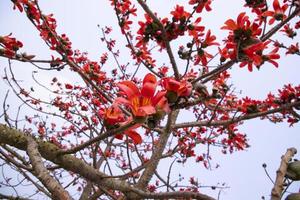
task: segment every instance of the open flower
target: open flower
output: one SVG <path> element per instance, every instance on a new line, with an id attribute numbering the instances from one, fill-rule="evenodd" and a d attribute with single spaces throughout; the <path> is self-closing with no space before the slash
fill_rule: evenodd
<path id="1" fill-rule="evenodd" d="M 168 77 L 169 78 L 164 78 L 162 82 L 163 87 L 168 91 L 172 91 L 177 93 L 178 96 L 188 96 L 190 95 L 192 90 L 192 86 L 190 82 L 186 81 L 187 80 L 178 81 L 172 78 Z"/>
<path id="2" fill-rule="evenodd" d="M 273 3 L 273 7 L 274 11 L 267 11 L 263 13 L 263 16 L 266 17 L 268 16 L 272 18 L 269 21 L 269 25 L 273 24 L 276 21 L 274 20 L 280 21 L 284 20 L 287 16 L 286 17 L 285 12 L 288 8 L 289 7 L 288 4 L 283 4 L 281 7 L 279 2 L 278 0 L 274 0 Z"/>
<path id="3" fill-rule="evenodd" d="M 120 90 L 120 94 L 127 97 L 119 97 L 116 99 L 116 103 L 124 105 L 130 108 L 133 115 L 137 117 L 143 117 L 154 114 L 156 113 L 158 109 L 162 110 L 169 113 L 169 107 L 163 91 L 159 92 L 155 94 L 157 85 L 157 81 L 155 76 L 149 73 L 144 77 L 143 84 L 141 89 L 138 88 L 134 82 L 130 81 L 123 81 L 117 84 Z"/>
<path id="4" fill-rule="evenodd" d="M 192 84 L 189 82 L 185 80 L 178 81 L 173 78 L 170 77 L 162 79 L 162 86 L 167 90 L 166 95 L 167 98 L 169 103 L 174 103 L 177 101 L 178 97 L 186 97 L 190 95 L 192 90 Z"/>
<path id="5" fill-rule="evenodd" d="M 171 11 L 171 15 L 172 13 L 173 17 L 175 20 L 179 20 L 183 19 L 183 20 L 187 19 L 190 15 L 190 13 L 185 11 L 183 6 L 176 5 L 175 10 L 173 11 Z"/>

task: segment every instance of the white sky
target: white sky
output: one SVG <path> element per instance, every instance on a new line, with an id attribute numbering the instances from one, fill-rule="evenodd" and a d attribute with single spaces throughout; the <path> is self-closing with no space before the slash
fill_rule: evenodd
<path id="1" fill-rule="evenodd" d="M 267 163 L 269 172 L 274 179 L 281 157 L 289 147 L 296 147 L 300 152 L 300 124 L 295 124 L 293 128 L 289 128 L 287 123 L 273 124 L 267 121 L 253 120 L 245 123 L 239 130 L 246 132 L 249 138 L 251 147 L 244 152 L 236 152 L 231 155 L 224 155 L 218 152 L 214 154 L 214 161 L 222 165 L 219 169 L 211 171 L 206 170 L 201 165 L 197 165 L 190 162 L 186 166 L 192 166 L 191 170 L 185 171 L 185 167 L 173 171 L 174 177 L 179 173 L 188 176 L 196 176 L 200 182 L 207 186 L 225 182 L 230 188 L 221 193 L 221 200 L 260 199 L 264 195 L 268 200 L 272 185 L 264 173 L 261 163 Z M 100 31 L 97 27 L 98 23 L 101 27 L 112 26 L 114 30 L 113 35 L 117 40 L 122 53 L 121 62 L 127 63 L 129 57 L 128 51 L 124 46 L 124 40 L 118 30 L 116 17 L 108 1 L 100 0 L 89 0 L 85 1 L 75 0 L 53 1 L 40 1 L 42 10 L 46 13 L 53 13 L 58 23 L 58 32 L 67 34 L 73 43 L 73 48 L 88 51 L 91 58 L 97 60 L 106 49 L 100 41 Z M 250 73 L 244 68 L 240 69 L 237 65 L 232 71 L 232 81 L 235 85 L 237 90 L 242 90 L 243 94 L 255 98 L 264 98 L 269 91 L 275 92 L 285 84 L 290 83 L 299 84 L 299 65 L 300 57 L 295 56 L 283 57 L 278 70 L 271 65 L 264 65 L 261 70 Z M 0 1 L 0 35 L 6 35 L 12 32 L 15 37 L 23 42 L 24 50 L 31 54 L 36 54 L 43 58 L 49 58 L 49 50 L 39 37 L 38 33 L 24 16 L 17 11 L 13 11 L 11 1 Z M 232 0 L 214 1 L 212 6 L 216 9 L 211 15 L 202 15 L 204 23 L 216 34 L 223 36 L 228 33 L 218 29 L 228 17 L 235 19 L 240 10 L 242 1 Z M 160 16 L 167 15 L 176 4 L 183 4 L 188 0 L 166 0 L 160 1 L 148 0 L 149 6 L 158 12 Z M 31 85 L 31 67 L 22 63 L 14 62 L 13 66 L 18 79 L 30 80 L 26 84 Z M 38 74 L 41 80 L 50 80 L 56 74 L 47 72 Z M 0 81 L 0 101 L 8 88 L 3 81 Z M 70 74 L 57 74 L 67 81 L 77 80 Z M 0 59 L 0 75 L 7 64 L 6 59 Z M 167 62 L 164 53 L 157 59 L 159 63 Z M 289 191 L 297 191 L 300 187 L 299 183 L 292 186 Z M 204 188 L 203 193 L 212 194 L 216 197 L 216 193 Z M 11 98 L 11 104 L 16 101 Z M 4 190 L 0 188 L 0 193 Z"/>

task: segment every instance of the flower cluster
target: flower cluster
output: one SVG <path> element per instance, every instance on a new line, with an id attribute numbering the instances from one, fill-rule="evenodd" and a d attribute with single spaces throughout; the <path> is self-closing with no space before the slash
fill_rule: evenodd
<path id="1" fill-rule="evenodd" d="M 225 26 L 222 27 L 222 29 L 230 31 L 229 36 L 227 38 L 225 48 L 220 49 L 221 59 L 223 61 L 227 59 L 236 60 L 241 62 L 240 67 L 248 66 L 248 70 L 252 72 L 254 64 L 258 69 L 265 61 L 271 62 L 274 66 L 278 66 L 274 60 L 281 58 L 278 53 L 277 55 L 278 48 L 273 49 L 269 54 L 264 55 L 263 51 L 268 47 L 269 41 L 265 42 L 260 41 L 258 38 L 262 31 L 257 23 L 251 23 L 248 16 L 246 16 L 246 13 L 242 13 L 238 16 L 236 21 L 230 19 L 225 22 Z"/>
<path id="2" fill-rule="evenodd" d="M 69 39 L 65 34 L 63 34 L 59 36 L 56 31 L 56 20 L 54 19 L 52 14 L 48 15 L 46 15 L 42 14 L 37 5 L 35 1 L 27 0 L 14 0 L 14 8 L 17 7 L 21 13 L 25 10 L 25 11 L 32 22 L 40 33 L 40 35 L 45 42 L 49 45 L 52 50 L 56 50 L 58 52 L 62 54 L 66 54 L 67 56 L 71 56 L 73 53 Z"/>
<path id="3" fill-rule="evenodd" d="M 132 24 L 132 21 L 128 19 L 132 16 L 130 15 L 137 16 L 136 12 L 137 10 L 134 5 L 133 6 L 130 0 L 109 0 L 111 1 L 111 5 L 114 6 L 114 7 L 119 19 L 119 24 L 121 28 L 122 33 L 125 34 L 125 31 L 130 29 L 130 25 Z"/>
<path id="4" fill-rule="evenodd" d="M 21 42 L 12 37 L 11 38 L 11 33 L 10 35 L 4 36 L 0 36 L 0 47 L 4 47 L 2 48 L 0 48 L 0 55 L 3 55 L 11 58 L 15 56 L 16 52 L 24 45 Z"/>
<path id="5" fill-rule="evenodd" d="M 109 127 L 119 125 L 126 124 L 134 120 L 138 124 L 123 133 L 127 135 L 137 144 L 141 143 L 141 137 L 134 129 L 138 128 L 142 123 L 146 122 L 150 128 L 151 124 L 162 119 L 164 115 L 170 111 L 169 105 L 165 96 L 166 92 L 162 91 L 156 92 L 156 88 L 158 84 L 155 76 L 149 73 L 145 76 L 143 80 L 142 87 L 138 88 L 134 82 L 130 81 L 123 81 L 117 84 L 120 91 L 119 96 L 115 99 L 115 103 L 109 108 L 105 110 L 105 114 L 103 116 L 105 121 L 106 127 Z M 126 117 L 124 113 L 119 107 L 124 106 L 125 109 L 129 109 L 133 117 Z M 117 138 L 121 139 L 123 134 L 119 134 Z"/>

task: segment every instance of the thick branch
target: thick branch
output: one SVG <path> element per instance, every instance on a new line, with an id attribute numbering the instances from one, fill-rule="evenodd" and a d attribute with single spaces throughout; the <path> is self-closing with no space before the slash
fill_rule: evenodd
<path id="1" fill-rule="evenodd" d="M 48 171 L 43 164 L 41 156 L 38 150 L 38 146 L 34 139 L 29 136 L 27 138 L 28 143 L 27 148 L 27 154 L 28 154 L 36 176 L 50 192 L 52 195 L 53 199 L 59 199 L 70 200 L 72 199 L 66 190 L 61 186 L 59 182 L 52 177 L 50 175 Z"/>
<path id="2" fill-rule="evenodd" d="M 71 155 L 58 155 L 60 148 L 55 145 L 51 143 L 35 139 L 36 144 L 41 156 L 46 159 L 60 166 L 66 170 L 73 172 L 92 182 L 113 190 L 117 190 L 127 194 L 131 192 L 135 193 L 140 198 L 155 198 L 159 199 L 170 198 L 189 198 L 189 197 L 201 200 L 214 200 L 214 199 L 205 195 L 199 193 L 189 192 L 177 192 L 155 193 L 151 193 L 145 192 L 135 187 L 132 187 L 128 184 L 126 182 L 110 178 L 107 178 L 107 175 L 103 173 L 96 170 L 81 160 Z M 28 147 L 28 136 L 24 133 L 15 129 L 5 126 L 7 125 L 0 124 L 0 143 L 7 144 L 13 146 L 18 149 L 26 151 Z M 170 132 L 171 122 L 173 120 L 169 120 L 166 132 Z M 174 111 L 172 114 L 172 119 L 177 117 L 178 111 Z"/>
<path id="3" fill-rule="evenodd" d="M 300 193 L 291 193 L 293 194 L 289 194 L 286 198 L 285 200 L 299 200 L 300 198 Z"/>
<path id="4" fill-rule="evenodd" d="M 0 192 L 0 199 L 4 199 L 15 200 L 32 200 L 28 198 L 24 198 L 17 196 L 18 197 L 12 196 L 7 195 L 5 194 L 1 194 Z"/>
<path id="5" fill-rule="evenodd" d="M 140 193 L 140 196 L 144 197 L 142 198 L 153 199 L 189 199 L 206 200 L 215 200 L 215 199 L 211 197 L 200 193 L 192 192 L 165 192 L 167 193 L 161 192 L 163 193 Z"/>
<path id="6" fill-rule="evenodd" d="M 284 180 L 288 165 L 288 163 L 293 156 L 297 153 L 297 150 L 294 148 L 289 148 L 285 154 L 281 157 L 281 161 L 280 166 L 276 173 L 276 178 L 274 186 L 271 192 L 271 200 L 280 200 L 282 195 L 283 187 Z"/>
<path id="7" fill-rule="evenodd" d="M 266 111 L 259 112 L 255 113 L 247 114 L 242 116 L 231 118 L 233 119 L 225 120 L 217 120 L 213 121 L 209 120 L 203 121 L 187 122 L 174 125 L 173 128 L 175 129 L 189 127 L 209 126 L 214 126 L 214 127 L 218 126 L 222 126 L 230 124 L 235 123 L 242 121 L 251 119 L 265 116 L 286 110 L 296 106 L 298 106 L 300 105 L 300 101 L 296 101 L 298 102 L 295 102 L 283 105 L 281 107 L 273 109 Z"/>
<path id="8" fill-rule="evenodd" d="M 179 111 L 180 110 L 176 110 L 172 112 L 171 112 L 168 117 L 168 121 L 166 127 L 161 135 L 160 134 L 159 142 L 155 148 L 153 153 L 150 159 L 147 164 L 149 165 L 145 168 L 145 169 L 140 179 L 137 184 L 137 187 L 143 189 L 147 186 L 152 177 L 155 172 L 158 165 L 160 159 L 164 150 L 169 137 L 171 132 L 171 128 L 175 122 L 177 118 Z"/>
<path id="9" fill-rule="evenodd" d="M 39 151 L 42 157 L 60 166 L 66 170 L 73 172 L 94 183 L 99 184 L 112 189 L 119 190 L 123 192 L 127 192 L 131 190 L 131 187 L 125 182 L 108 178 L 104 178 L 108 176 L 103 173 L 96 170 L 89 165 L 85 163 L 81 160 L 71 155 L 58 155 L 61 149 L 55 145 L 49 142 L 41 141 L 36 139 L 35 142 L 37 143 Z M 0 123 L 0 143 L 8 144 L 26 152 L 28 143 L 26 134 L 20 131 L 10 128 Z"/>

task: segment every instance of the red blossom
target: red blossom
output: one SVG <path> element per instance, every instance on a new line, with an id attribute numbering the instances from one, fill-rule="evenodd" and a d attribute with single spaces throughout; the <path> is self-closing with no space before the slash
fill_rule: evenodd
<path id="1" fill-rule="evenodd" d="M 13 58 L 11 57 L 15 56 L 17 50 L 18 51 L 23 46 L 22 42 L 21 42 L 15 39 L 17 38 L 11 37 L 12 34 L 11 34 L 4 36 L 0 36 L 0 47 L 3 47 L 3 49 L 0 49 L 0 54 L 1 54 L 8 57 Z"/>
<path id="2" fill-rule="evenodd" d="M 168 103 L 167 105 L 166 100 L 162 91 L 155 94 L 156 89 L 157 85 L 157 81 L 155 76 L 149 73 L 144 78 L 142 87 L 140 90 L 136 85 L 136 84 L 131 81 L 123 81 L 117 84 L 120 90 L 120 94 L 126 95 L 126 98 L 122 97 L 118 97 L 115 101 L 119 104 L 125 105 L 131 109 L 133 115 L 138 117 L 142 117 L 154 114 L 157 112 L 157 109 L 160 109 L 166 112 L 169 112 Z"/>
<path id="3" fill-rule="evenodd" d="M 176 5 L 175 10 L 173 11 L 171 11 L 171 15 L 172 13 L 174 20 L 175 18 L 175 21 L 179 20 L 183 20 L 187 19 L 190 15 L 190 13 L 185 11 L 183 6 Z"/>
<path id="4" fill-rule="evenodd" d="M 300 52 L 299 48 L 299 44 L 298 41 L 295 45 L 293 44 L 292 44 L 289 46 L 287 51 L 286 54 L 296 54 Z"/>
<path id="5" fill-rule="evenodd" d="M 289 24 L 285 24 L 287 25 L 284 25 L 283 30 L 282 28 L 281 32 L 284 32 L 288 37 L 293 39 L 297 34 L 293 29 L 294 28 L 291 28 Z"/>
<path id="6" fill-rule="evenodd" d="M 182 97 L 190 95 L 192 90 L 192 86 L 190 82 L 186 81 L 187 80 L 178 81 L 173 78 L 167 77 L 169 78 L 166 78 L 162 79 L 162 84 L 164 88 L 168 91 L 175 92 L 179 98 L 181 95 Z"/>
<path id="7" fill-rule="evenodd" d="M 210 4 L 213 2 L 210 0 L 190 0 L 189 3 L 191 5 L 195 5 L 195 6 L 196 10 L 197 13 L 201 13 L 203 11 L 204 7 L 206 11 L 210 11 L 213 9 L 210 6 Z M 196 5 L 194 4 L 198 4 Z"/>
<path id="8" fill-rule="evenodd" d="M 274 11 L 265 11 L 263 14 L 263 16 L 267 17 L 271 17 L 271 19 L 269 21 L 269 25 L 273 24 L 276 21 L 274 20 L 280 21 L 284 20 L 286 17 L 285 12 L 288 8 L 289 7 L 288 4 L 284 3 L 281 7 L 279 1 L 280 0 L 273 0 L 273 7 Z"/>

